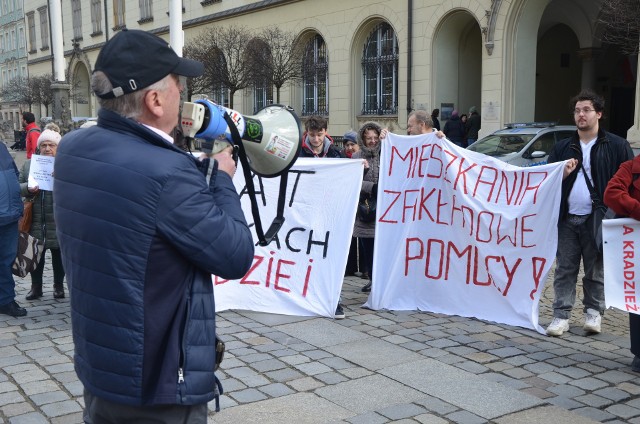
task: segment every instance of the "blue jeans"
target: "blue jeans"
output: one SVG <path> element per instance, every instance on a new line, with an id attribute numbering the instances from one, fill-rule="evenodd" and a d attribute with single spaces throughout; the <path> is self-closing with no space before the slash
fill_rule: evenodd
<path id="1" fill-rule="evenodd" d="M 7 225 L 0 226 L 0 305 L 5 305 L 15 300 L 15 282 L 11 271 L 11 267 L 16 257 L 18 242 L 18 221 Z"/>
<path id="2" fill-rule="evenodd" d="M 582 260 L 585 274 L 582 280 L 583 284 L 583 312 L 590 308 L 603 314 L 605 309 L 604 292 L 603 256 L 598 251 L 590 227 L 590 220 L 579 223 L 580 219 L 570 217 L 561 221 L 558 226 L 558 238 L 557 261 L 554 282 L 555 299 L 553 304 L 554 312 L 554 317 L 565 319 L 570 318 L 572 308 L 575 302 L 577 278 L 579 271 L 580 261 Z"/>

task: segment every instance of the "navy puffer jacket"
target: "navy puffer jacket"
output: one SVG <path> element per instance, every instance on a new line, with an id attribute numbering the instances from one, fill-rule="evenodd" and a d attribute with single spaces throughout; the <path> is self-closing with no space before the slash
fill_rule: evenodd
<path id="1" fill-rule="evenodd" d="M 4 143 L 0 142 L 0 226 L 7 225 L 18 221 L 23 212 L 23 205 L 20 194 L 20 186 L 18 182 L 18 177 L 19 173 L 15 164 Z"/>
<path id="2" fill-rule="evenodd" d="M 69 285 L 76 371 L 85 388 L 95 396 L 111 401 L 130 405 L 199 404 L 212 400 L 217 395 L 214 372 L 215 308 L 211 273 L 229 280 L 243 277 L 253 259 L 253 241 L 230 177 L 222 172 L 217 175 L 215 188 L 210 189 L 197 167 L 197 161 L 143 125 L 102 108 L 96 127 L 72 131 L 61 140 L 56 156 L 54 192 L 58 240 Z"/>

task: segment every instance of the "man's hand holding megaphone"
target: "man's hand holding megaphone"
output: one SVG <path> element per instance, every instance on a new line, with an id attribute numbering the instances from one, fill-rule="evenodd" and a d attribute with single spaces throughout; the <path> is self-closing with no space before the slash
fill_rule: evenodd
<path id="1" fill-rule="evenodd" d="M 236 162 L 233 157 L 234 147 L 230 145 L 221 151 L 213 155 L 212 158 L 218 162 L 218 170 L 225 172 L 233 178 L 237 169 Z"/>

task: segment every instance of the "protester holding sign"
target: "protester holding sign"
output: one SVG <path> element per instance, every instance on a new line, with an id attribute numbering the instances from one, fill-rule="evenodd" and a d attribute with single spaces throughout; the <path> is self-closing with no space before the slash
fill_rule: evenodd
<path id="1" fill-rule="evenodd" d="M 633 158 L 633 153 L 627 141 L 600 128 L 599 121 L 604 111 L 604 99 L 590 90 L 582 90 L 570 103 L 577 129 L 573 136 L 557 143 L 549 157 L 549 163 L 568 160 L 562 187 L 562 194 L 558 226 L 558 239 L 563 241 L 558 245 L 554 283 L 555 297 L 553 306 L 554 310 L 554 318 L 546 330 L 547 335 L 559 336 L 569 329 L 569 320 L 575 299 L 577 280 L 581 258 L 584 266 L 583 290 L 584 294 L 583 302 L 585 317 L 584 330 L 593 333 L 601 333 L 601 316 L 605 310 L 604 291 L 603 257 L 595 242 L 592 223 L 594 202 L 601 202 L 607 184 L 623 162 Z M 594 196 L 590 193 L 593 186 Z"/>
<path id="2" fill-rule="evenodd" d="M 53 295 L 55 299 L 65 298 L 64 283 L 65 272 L 62 261 L 61 254 L 56 234 L 56 224 L 54 218 L 54 205 L 53 192 L 41 189 L 34 178 L 30 177 L 32 164 L 30 163 L 40 156 L 35 155 L 25 162 L 20 173 L 21 193 L 26 199 L 34 202 L 33 209 L 32 223 L 30 233 L 34 237 L 44 242 L 45 250 L 50 250 L 52 261 L 54 278 L 53 285 Z M 55 157 L 61 137 L 60 133 L 46 129 L 38 136 L 37 145 L 41 156 Z M 34 300 L 42 297 L 43 275 L 45 260 L 45 255 L 43 254 L 36 270 L 31 273 L 31 288 L 25 300 Z"/>
<path id="3" fill-rule="evenodd" d="M 619 215 L 632 218 L 640 222 L 640 155 L 632 160 L 623 163 L 618 171 L 609 182 L 604 194 L 604 201 L 607 206 L 615 211 Z M 635 355 L 631 365 L 632 370 L 636 372 L 640 372 L 640 315 L 633 313 L 629 313 L 630 350 Z"/>
<path id="4" fill-rule="evenodd" d="M 365 202 L 371 206 L 375 204 L 377 196 L 377 185 L 379 176 L 381 144 L 380 143 L 380 136 L 382 129 L 379 125 L 373 122 L 367 122 L 358 130 L 358 143 L 361 149 L 352 155 L 352 158 L 365 160 L 365 167 L 360 199 L 361 204 Z M 373 219 L 362 215 L 359 210 L 354 226 L 353 237 L 359 238 L 365 261 L 365 269 L 369 270 L 370 281 L 362 288 L 362 292 L 371 292 L 371 282 L 373 278 L 373 262 L 375 227 L 375 212 L 373 212 Z"/>

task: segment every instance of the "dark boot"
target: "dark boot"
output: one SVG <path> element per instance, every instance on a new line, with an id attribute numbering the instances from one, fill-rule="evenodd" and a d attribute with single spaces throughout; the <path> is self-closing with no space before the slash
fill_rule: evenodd
<path id="1" fill-rule="evenodd" d="M 60 283 L 58 284 L 54 284 L 53 287 L 54 291 L 53 292 L 53 297 L 56 299 L 60 299 L 65 298 L 64 284 Z"/>
<path id="2" fill-rule="evenodd" d="M 31 284 L 31 289 L 28 293 L 26 297 L 26 300 L 33 300 L 38 299 L 42 297 L 42 284 Z"/>

